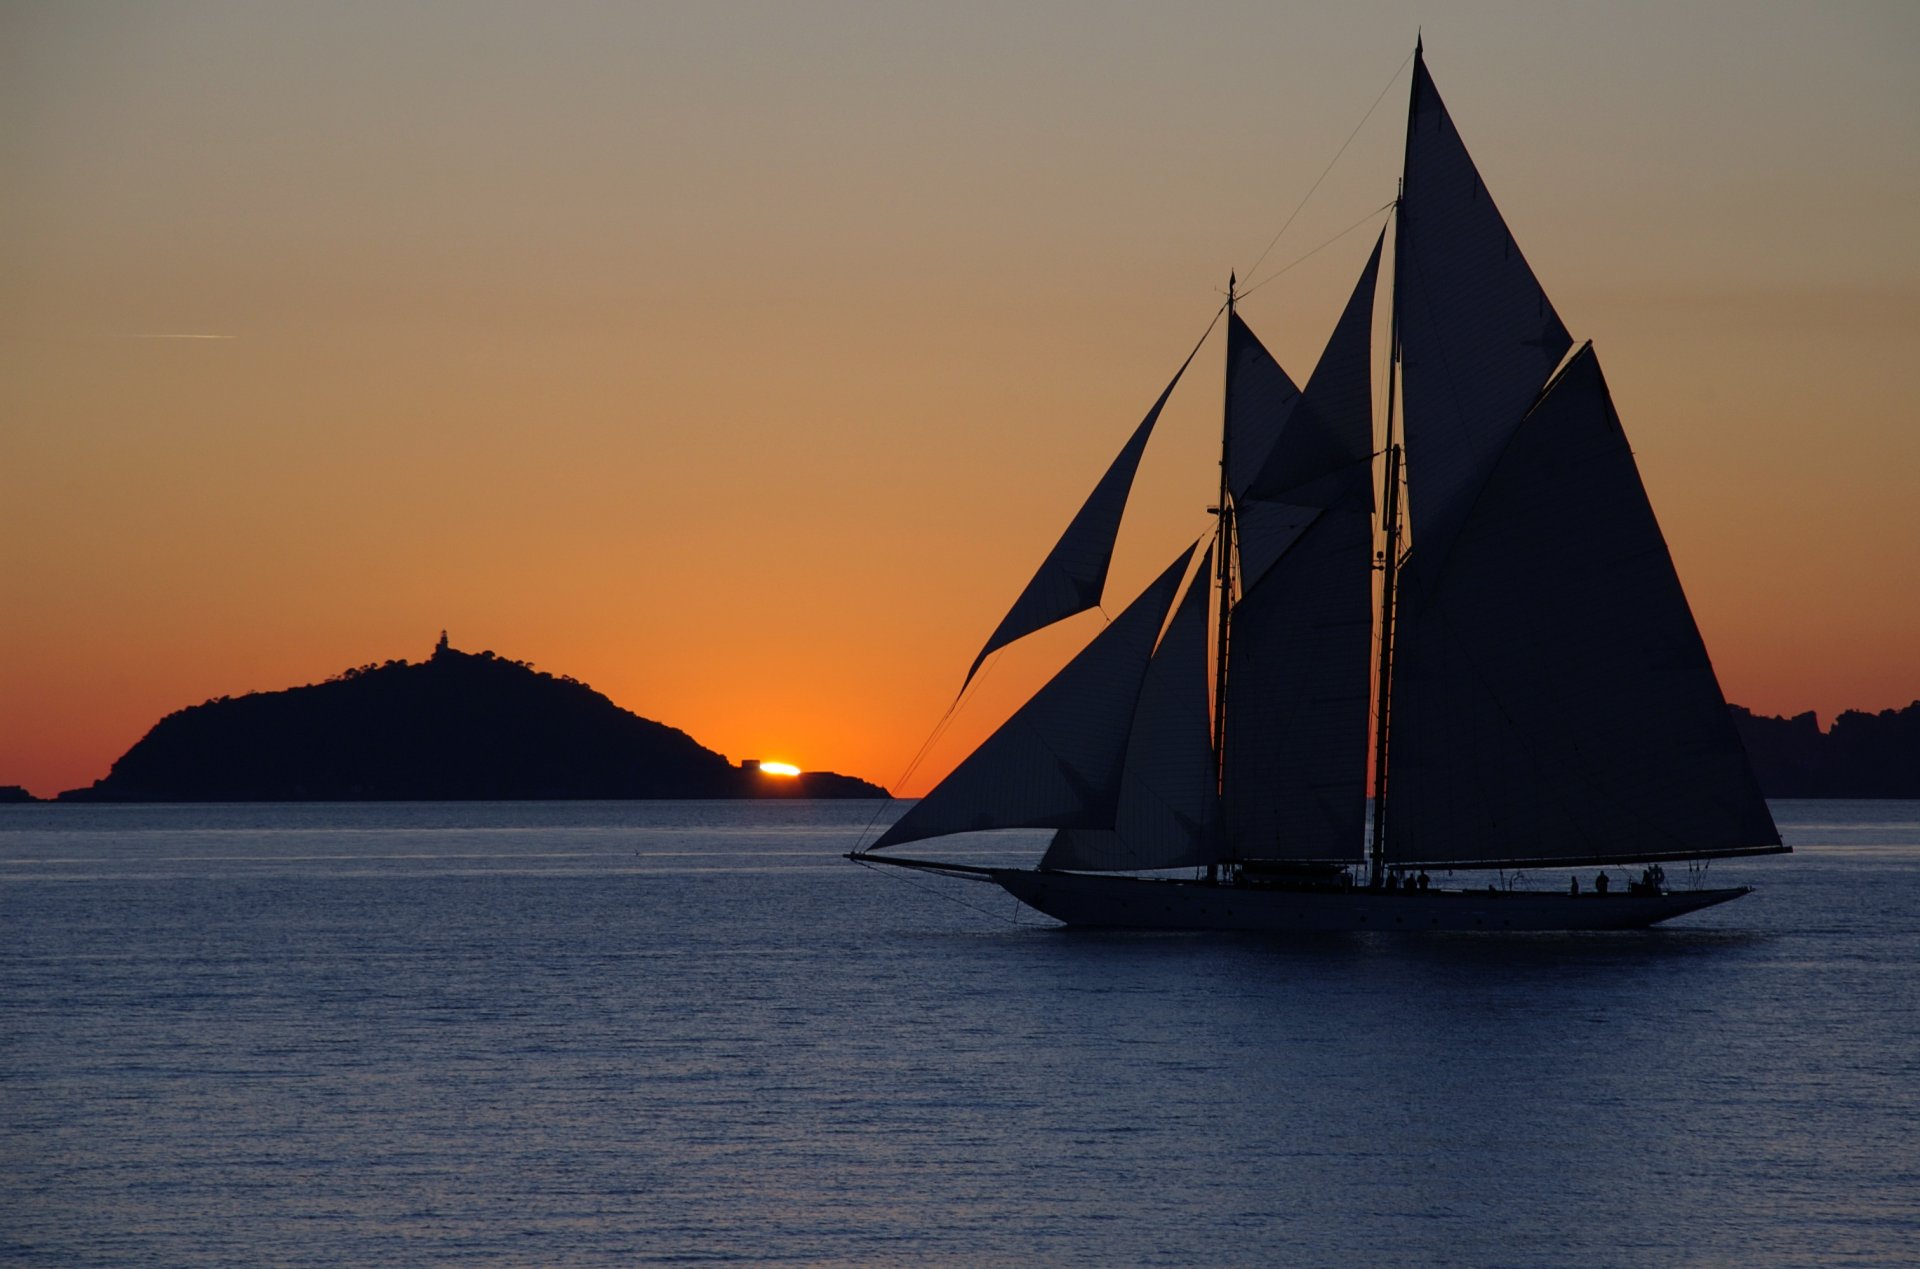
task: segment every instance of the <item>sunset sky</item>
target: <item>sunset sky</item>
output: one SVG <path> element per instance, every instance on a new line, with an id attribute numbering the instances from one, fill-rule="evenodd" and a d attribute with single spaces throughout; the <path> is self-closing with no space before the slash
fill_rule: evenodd
<path id="1" fill-rule="evenodd" d="M 438 635 L 573 676 L 721 751 L 896 781 L 947 706 L 985 636 L 1210 319 L 1231 269 L 1256 286 L 1241 312 L 1303 381 L 1393 198 L 1414 35 L 1493 194 L 1576 340 L 1594 340 L 1727 697 L 1766 713 L 1900 707 L 1920 692 L 1920 4 L 1115 3 L 241 4 L 0 5 L 0 779 L 45 795 L 92 782 L 162 714 L 215 696 L 315 682 L 359 663 L 427 656 Z M 1219 426 L 1218 336 L 1197 358 L 1149 450 L 1108 593 L 1112 613 L 1205 526 Z M 913 794 L 1099 623 L 1092 614 L 1002 654 L 960 723 L 903 787 Z M 1278 243 L 1266 249 L 1384 89 L 1387 94 Z"/>

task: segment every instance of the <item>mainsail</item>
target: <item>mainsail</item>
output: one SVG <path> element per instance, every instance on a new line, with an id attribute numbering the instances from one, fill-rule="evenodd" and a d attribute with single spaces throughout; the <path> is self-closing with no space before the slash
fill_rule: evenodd
<path id="1" fill-rule="evenodd" d="M 1391 861 L 1491 866 L 1682 858 L 1773 846 L 1779 835 L 1759 794 L 1590 345 L 1579 353 L 1490 464 L 1447 550 L 1435 553 L 1416 543 L 1400 585 L 1387 852 Z"/>
<path id="2" fill-rule="evenodd" d="M 1590 345 L 1548 383 L 1571 341 L 1483 186 L 1417 54 L 1397 267 L 1413 544 L 1397 592 L 1385 857 L 1391 861 L 1488 867 L 1696 857 L 1776 848 L 1779 838 L 1751 773 Z"/>

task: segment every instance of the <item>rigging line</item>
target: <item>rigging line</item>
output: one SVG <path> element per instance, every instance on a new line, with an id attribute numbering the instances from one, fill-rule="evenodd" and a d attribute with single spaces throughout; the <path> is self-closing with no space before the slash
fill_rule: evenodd
<path id="1" fill-rule="evenodd" d="M 962 693 L 956 696 L 888 790 L 887 799 L 874 799 L 878 804 L 860 832 L 856 842 L 864 842 L 885 810 L 888 803 L 904 800 L 892 791 L 905 784 L 941 737 L 951 722 L 965 694 L 964 686 Z M 987 663 L 975 681 L 983 681 L 990 676 L 998 656 Z"/>
<path id="2" fill-rule="evenodd" d="M 988 917 L 993 920 L 1019 926 L 1021 922 L 1011 919 L 936 888 L 921 883 L 897 870 L 881 870 L 870 864 L 855 860 L 863 867 L 873 871 L 893 874 L 893 879 L 947 901 L 969 909 Z"/>
<path id="3" fill-rule="evenodd" d="M 878 804 L 860 832 L 856 842 L 865 842 L 889 803 L 903 800 L 892 791 L 905 784 L 948 727 L 960 703 L 961 697 L 957 695 L 889 789 L 887 799 L 874 799 Z M 992 666 L 990 662 L 980 679 L 991 673 Z"/>
<path id="4" fill-rule="evenodd" d="M 1363 128 L 1386 95 L 1391 90 L 1415 55 L 1411 52 L 1396 70 L 1348 137 L 1267 246 L 1248 270 L 1250 276 L 1256 273 L 1259 266 L 1291 225 Z"/>
<path id="5" fill-rule="evenodd" d="M 1368 223 L 1374 218 L 1390 210 L 1396 205 L 1391 201 L 1366 215 L 1260 281 L 1242 288 L 1238 293 L 1238 298 L 1243 300 L 1248 295 L 1289 272 L 1293 269 Z"/>

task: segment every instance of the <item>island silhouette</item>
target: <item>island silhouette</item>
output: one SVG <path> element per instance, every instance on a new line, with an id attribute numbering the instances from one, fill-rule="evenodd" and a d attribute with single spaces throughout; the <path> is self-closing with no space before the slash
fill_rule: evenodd
<path id="1" fill-rule="evenodd" d="M 737 763 L 701 745 L 684 732 L 625 710 L 584 683 L 485 651 L 469 654 L 450 647 L 443 633 L 430 658 L 417 664 L 398 659 L 349 669 L 320 684 L 211 700 L 164 717 L 92 786 L 59 793 L 63 802 L 516 800 L 812 797 L 883 798 L 888 791 L 863 779 L 825 771 L 782 776 L 762 772 L 753 758 Z M 1824 732 L 1812 711 L 1786 719 L 1728 706 L 1765 797 L 1920 799 L 1920 700 L 1900 710 L 1842 712 Z M 18 786 L 0 786 L 0 803 L 37 800 Z"/>
<path id="2" fill-rule="evenodd" d="M 506 800 L 812 797 L 886 798 L 887 790 L 864 780 L 825 771 L 782 776 L 761 772 L 753 759 L 738 763 L 701 745 L 684 732 L 625 710 L 587 684 L 487 652 L 467 653 L 449 647 L 444 632 L 430 659 L 418 663 L 396 660 L 354 668 L 318 684 L 207 701 L 165 716 L 92 786 L 60 793 L 63 802 Z"/>

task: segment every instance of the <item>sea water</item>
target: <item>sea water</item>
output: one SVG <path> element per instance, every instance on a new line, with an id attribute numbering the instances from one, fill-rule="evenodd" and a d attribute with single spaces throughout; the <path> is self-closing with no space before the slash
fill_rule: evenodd
<path id="1" fill-rule="evenodd" d="M 0 1258 L 61 1265 L 600 1265 L 753 1261 L 801 1264 L 1602 1264 L 1911 1263 L 1920 1231 L 1920 803 L 1775 802 L 1793 856 L 1719 862 L 1709 881 L 1758 885 L 1755 895 L 1648 932 L 1577 936 L 1369 935 L 1280 938 L 1062 931 L 989 886 L 858 868 L 840 858 L 875 817 L 871 803 L 710 803 L 0 807 Z"/>

